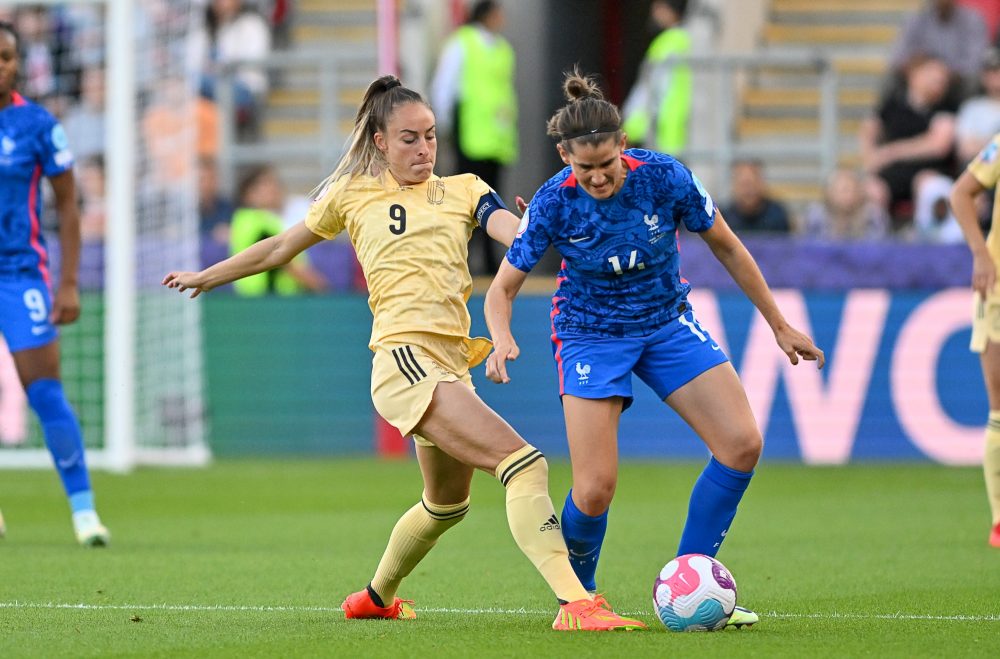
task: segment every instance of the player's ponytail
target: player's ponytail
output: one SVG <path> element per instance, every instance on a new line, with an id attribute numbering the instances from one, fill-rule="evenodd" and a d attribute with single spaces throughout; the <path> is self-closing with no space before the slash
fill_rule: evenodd
<path id="1" fill-rule="evenodd" d="M 578 143 L 595 145 L 610 139 L 620 140 L 622 136 L 621 129 L 621 116 L 618 107 L 604 99 L 603 93 L 593 78 L 580 73 L 575 67 L 572 72 L 567 73 L 563 85 L 563 92 L 569 103 L 555 113 L 547 122 L 547 134 L 561 143 L 565 149 L 572 151 L 572 146 Z"/>
<path id="2" fill-rule="evenodd" d="M 420 94 L 403 86 L 398 78 L 392 75 L 385 75 L 372 82 L 367 89 L 357 113 L 346 151 L 341 157 L 333 172 L 314 189 L 312 195 L 315 198 L 332 183 L 345 175 L 352 176 L 363 174 L 376 175 L 388 165 L 375 143 L 374 136 L 376 132 L 385 131 L 388 120 L 392 113 L 398 106 L 413 102 L 427 104 Z"/>

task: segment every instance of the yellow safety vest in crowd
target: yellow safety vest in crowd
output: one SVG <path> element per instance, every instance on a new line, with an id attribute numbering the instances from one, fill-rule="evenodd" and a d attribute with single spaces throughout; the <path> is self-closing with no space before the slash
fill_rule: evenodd
<path id="1" fill-rule="evenodd" d="M 676 27 L 664 31 L 654 39 L 645 56 L 645 63 L 649 68 L 650 79 L 645 82 L 650 85 L 649 93 L 652 97 L 654 108 L 642 108 L 625 117 L 623 127 L 631 143 L 669 153 L 679 152 L 686 146 L 689 116 L 692 100 L 692 75 L 690 66 L 681 64 L 669 69 L 661 65 L 670 58 L 687 56 L 691 51 L 691 39 L 686 30 Z"/>
<path id="2" fill-rule="evenodd" d="M 514 86 L 514 73 L 515 61 L 513 49 L 503 37 L 497 35 L 491 44 L 486 41 L 478 28 L 464 25 L 456 31 L 455 38 L 459 39 L 463 50 L 463 57 L 458 106 L 459 133 L 457 137 L 460 149 L 465 156 L 474 160 L 494 160 L 508 165 L 516 160 L 518 148 L 516 127 L 517 115 L 517 101 Z"/>

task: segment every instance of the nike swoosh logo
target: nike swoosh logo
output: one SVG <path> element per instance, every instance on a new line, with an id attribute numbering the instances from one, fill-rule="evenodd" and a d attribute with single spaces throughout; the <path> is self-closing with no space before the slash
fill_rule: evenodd
<path id="1" fill-rule="evenodd" d="M 720 346 L 716 345 L 718 344 L 714 344 L 711 346 L 713 350 L 717 351 L 720 350 Z"/>
<path id="2" fill-rule="evenodd" d="M 32 334 L 36 336 L 40 335 L 48 331 L 48 326 L 33 326 L 31 330 Z"/>
<path id="3" fill-rule="evenodd" d="M 585 241 L 590 239 L 590 237 L 588 236 L 581 236 L 579 237 L 571 237 L 568 239 L 570 243 L 577 243 Z"/>
<path id="4" fill-rule="evenodd" d="M 60 469 L 65 469 L 70 467 L 74 465 L 78 460 L 79 455 L 79 451 L 75 451 L 68 459 L 63 460 L 61 459 L 56 461 Z"/>

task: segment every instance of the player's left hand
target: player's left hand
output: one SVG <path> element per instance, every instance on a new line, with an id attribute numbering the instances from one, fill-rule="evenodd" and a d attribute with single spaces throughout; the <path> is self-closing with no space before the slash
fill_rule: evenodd
<path id="1" fill-rule="evenodd" d="M 775 332 L 775 337 L 779 346 L 793 365 L 797 365 L 800 358 L 807 361 L 817 361 L 817 369 L 822 369 L 825 363 L 825 356 L 823 351 L 815 345 L 811 338 L 792 327 L 786 327 Z"/>
<path id="2" fill-rule="evenodd" d="M 515 204 L 519 212 L 522 216 L 526 211 L 528 207 L 528 202 L 524 200 L 524 198 L 520 196 L 515 196 Z"/>
<path id="3" fill-rule="evenodd" d="M 516 343 L 512 341 L 509 344 L 502 342 L 494 344 L 494 350 L 488 357 L 486 361 L 486 374 L 487 378 L 496 383 L 505 384 L 510 382 L 510 378 L 507 373 L 506 368 L 506 362 L 515 360 L 519 355 L 519 349 Z"/>
<path id="4" fill-rule="evenodd" d="M 50 315 L 50 322 L 58 325 L 71 323 L 77 320 L 80 314 L 80 300 L 78 288 L 74 286 L 68 286 L 62 283 L 57 290 Z"/>

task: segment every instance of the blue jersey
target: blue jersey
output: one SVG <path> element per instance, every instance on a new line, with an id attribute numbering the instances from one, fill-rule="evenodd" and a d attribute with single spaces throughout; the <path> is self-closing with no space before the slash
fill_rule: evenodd
<path id="1" fill-rule="evenodd" d="M 705 231 L 713 225 L 717 206 L 696 177 L 683 165 L 670 156 L 641 149 L 627 149 L 622 157 L 628 172 L 621 189 L 610 198 L 598 200 L 579 187 L 569 166 L 545 183 L 534 196 L 517 235 L 506 256 L 511 264 L 522 271 L 531 271 L 550 244 L 562 255 L 563 261 L 553 302 L 552 318 L 554 331 L 590 334 L 613 337 L 636 337 L 649 335 L 680 316 L 687 309 L 686 296 L 691 287 L 680 277 L 677 232 L 682 223 L 691 232 Z"/>
<path id="2" fill-rule="evenodd" d="M 0 278 L 40 277 L 48 283 L 49 277 L 47 251 L 41 229 L 40 214 L 42 205 L 41 178 L 55 176 L 73 168 L 73 160 L 63 128 L 48 111 L 14 93 L 12 103 L 0 111 Z"/>

